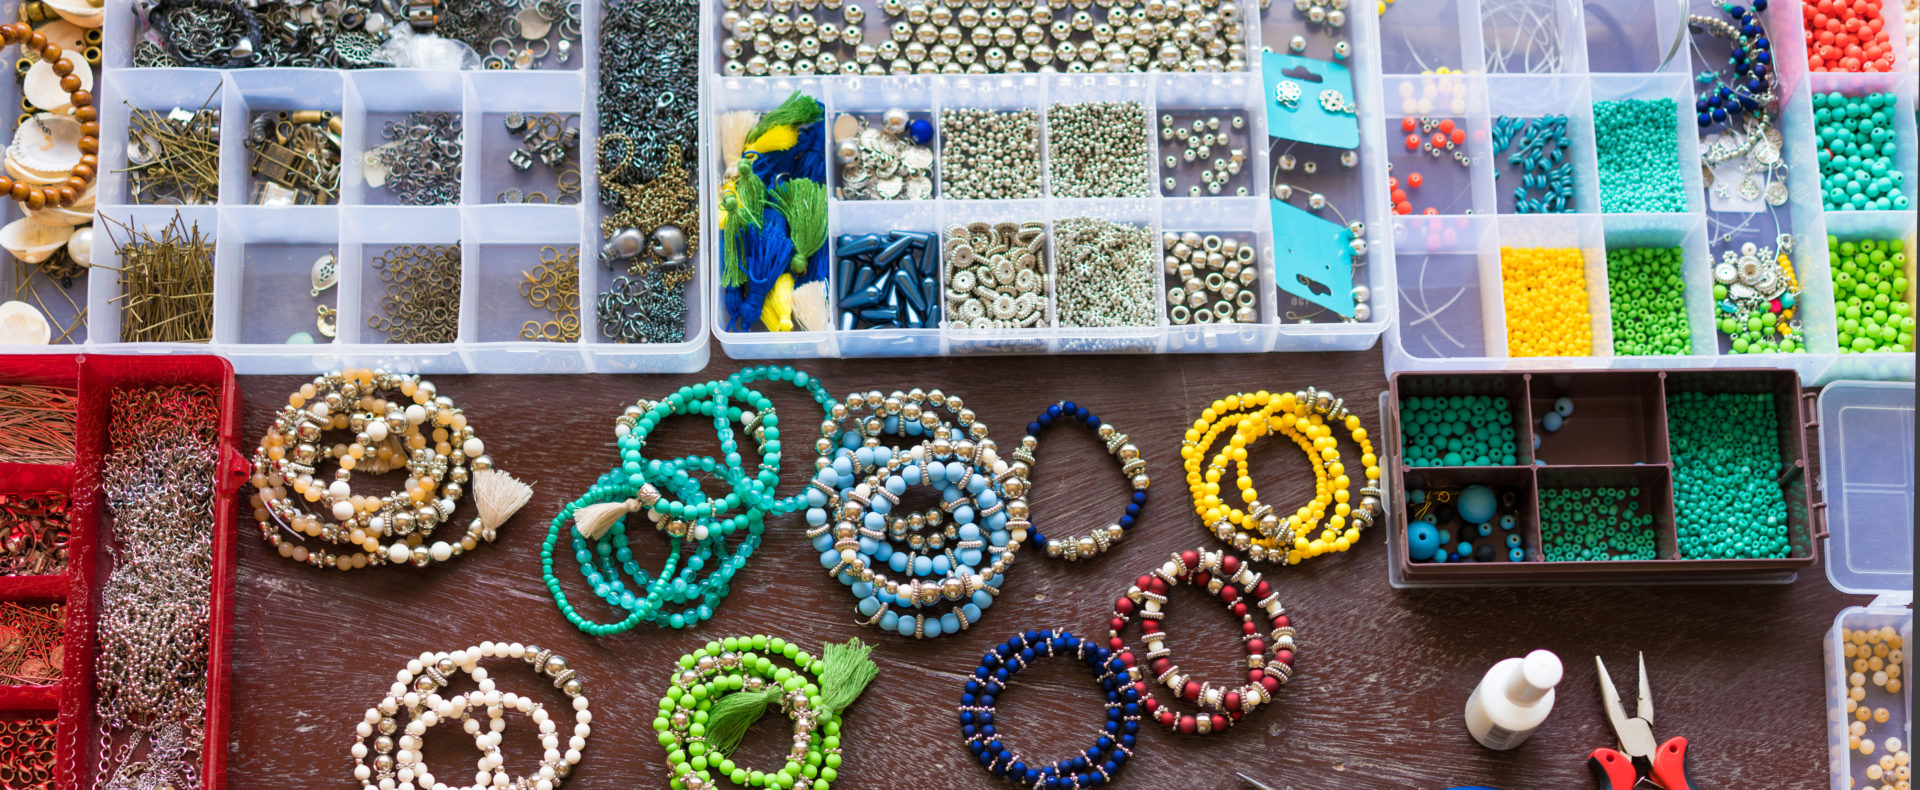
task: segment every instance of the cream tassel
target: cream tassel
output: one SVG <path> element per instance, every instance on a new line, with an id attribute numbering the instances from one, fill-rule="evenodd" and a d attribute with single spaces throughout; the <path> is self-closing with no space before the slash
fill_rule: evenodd
<path id="1" fill-rule="evenodd" d="M 639 509 L 641 503 L 636 499 L 629 499 L 622 502 L 601 503 L 584 507 L 576 510 L 574 516 L 576 530 L 586 539 L 598 539 L 626 515 Z"/>
<path id="2" fill-rule="evenodd" d="M 719 120 L 717 134 L 721 143 L 723 159 L 723 172 L 734 173 L 746 146 L 746 135 L 758 122 L 760 114 L 750 111 L 734 111 L 722 115 Z"/>
<path id="3" fill-rule="evenodd" d="M 826 285 L 824 281 L 814 281 L 802 285 L 794 290 L 792 301 L 794 319 L 804 331 L 824 331 L 831 328 L 831 320 L 828 314 Z"/>
<path id="4" fill-rule="evenodd" d="M 490 468 L 478 470 L 474 475 L 474 498 L 483 529 L 491 533 L 511 517 L 529 501 L 532 494 L 532 487 L 507 473 Z"/>

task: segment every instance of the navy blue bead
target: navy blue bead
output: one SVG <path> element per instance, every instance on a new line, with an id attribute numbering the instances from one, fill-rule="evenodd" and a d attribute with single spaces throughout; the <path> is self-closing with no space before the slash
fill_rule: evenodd
<path id="1" fill-rule="evenodd" d="M 1718 107 L 1712 108 L 1711 115 L 1716 122 L 1724 122 L 1728 117 L 1726 112 L 1722 109 Z"/>
<path id="2" fill-rule="evenodd" d="M 1043 427 L 1039 422 L 1035 421 L 1036 422 L 1030 422 L 1027 428 L 1028 435 L 1037 435 L 1042 431 Z"/>
<path id="3" fill-rule="evenodd" d="M 1100 427 L 1101 421 L 1098 416 L 1089 414 L 1086 418 L 1086 422 L 1089 427 L 1096 429 Z"/>
<path id="4" fill-rule="evenodd" d="M 1063 413 L 1074 413 L 1080 411 L 1079 407 L 1073 401 L 1066 401 L 1059 405 Z"/>
<path id="5" fill-rule="evenodd" d="M 1048 407 L 1046 411 L 1047 416 L 1057 418 L 1061 415 L 1062 411 L 1061 406 L 1057 405 L 1053 405 Z"/>

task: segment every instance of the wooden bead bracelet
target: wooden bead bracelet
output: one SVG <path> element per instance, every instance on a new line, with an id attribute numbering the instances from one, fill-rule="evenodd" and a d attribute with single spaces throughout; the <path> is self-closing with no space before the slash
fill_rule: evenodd
<path id="1" fill-rule="evenodd" d="M 1275 395 L 1265 391 L 1236 394 L 1214 401 L 1188 431 L 1181 450 L 1188 483 L 1196 511 L 1211 533 L 1257 560 L 1295 564 L 1320 554 L 1345 551 L 1358 541 L 1360 531 L 1378 521 L 1384 515 L 1378 485 L 1380 469 L 1367 432 L 1339 398 L 1311 387 L 1306 390 Z M 1261 437 L 1274 433 L 1287 436 L 1307 452 L 1315 477 L 1315 498 L 1284 519 L 1275 515 L 1273 507 L 1261 501 L 1253 485 L 1247 461 L 1248 448 Z M 1345 425 L 1359 450 L 1365 473 L 1358 504 L 1352 504 L 1351 483 L 1332 434 L 1332 421 Z M 1245 510 L 1225 503 L 1221 493 L 1228 463 L 1236 467 L 1234 482 Z M 1220 436 L 1232 430 L 1227 444 L 1203 468 L 1201 463 Z"/>
<path id="2" fill-rule="evenodd" d="M 68 92 L 75 119 L 80 122 L 82 134 L 77 146 L 82 155 L 61 184 L 38 187 L 0 175 L 0 191 L 33 211 L 51 206 L 66 207 L 75 204 L 97 176 L 99 141 L 98 110 L 92 106 L 92 94 L 81 87 L 81 78 L 73 74 L 74 64 L 63 57 L 66 51 L 24 22 L 0 25 L 0 46 L 21 43 L 29 56 L 34 53 L 51 64 L 55 74 L 59 76 L 61 89 Z"/>
<path id="3" fill-rule="evenodd" d="M 1145 712 L 1173 732 L 1203 735 L 1223 731 L 1273 697 L 1292 675 L 1297 648 L 1290 619 L 1270 585 L 1235 555 L 1191 549 L 1171 556 L 1168 561 L 1141 577 L 1115 603 L 1110 623 L 1109 646 L 1132 671 Z M 1241 620 L 1242 638 L 1246 648 L 1247 681 L 1235 687 L 1197 681 L 1172 661 L 1160 624 L 1170 588 L 1183 583 L 1205 588 Z M 1176 713 L 1152 694 L 1149 679 L 1207 712 L 1197 715 Z M 1146 648 L 1144 668 L 1121 634 L 1136 615 L 1141 622 L 1142 639 Z"/>

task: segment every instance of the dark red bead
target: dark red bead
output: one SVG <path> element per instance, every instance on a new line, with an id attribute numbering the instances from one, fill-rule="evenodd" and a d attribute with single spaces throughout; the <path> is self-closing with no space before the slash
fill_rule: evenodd
<path id="1" fill-rule="evenodd" d="M 1204 571 L 1193 575 L 1193 583 L 1199 587 L 1205 587 L 1210 583 L 1212 576 Z"/>
<path id="2" fill-rule="evenodd" d="M 1185 682 L 1181 691 L 1181 696 L 1190 701 L 1197 700 L 1199 696 L 1201 688 L 1199 683 L 1195 681 L 1189 680 Z"/>
<path id="3" fill-rule="evenodd" d="M 1293 651 L 1286 649 L 1279 649 L 1275 655 L 1275 661 L 1291 667 L 1294 656 Z"/>
<path id="4" fill-rule="evenodd" d="M 1251 621 L 1243 621 L 1242 626 L 1243 634 L 1248 635 L 1253 635 L 1258 632 L 1258 628 L 1256 624 Z"/>
<path id="5" fill-rule="evenodd" d="M 1116 612 L 1124 616 L 1130 616 L 1134 611 L 1135 605 L 1131 598 L 1123 597 L 1116 601 L 1114 608 Z"/>
<path id="6" fill-rule="evenodd" d="M 1265 675 L 1264 671 L 1260 669 L 1252 669 L 1248 671 L 1248 681 L 1251 683 L 1259 683 Z"/>
<path id="7" fill-rule="evenodd" d="M 1197 722 L 1192 716 L 1183 716 L 1179 718 L 1178 727 L 1178 731 L 1182 734 L 1194 734 L 1197 730 Z"/>
<path id="8" fill-rule="evenodd" d="M 1272 628 L 1282 628 L 1291 626 L 1289 617 L 1285 615 L 1275 617 L 1271 621 Z"/>
<path id="9" fill-rule="evenodd" d="M 1221 600 L 1231 603 L 1237 601 L 1239 597 L 1239 590 L 1230 584 L 1222 587 L 1220 594 Z"/>
<path id="10" fill-rule="evenodd" d="M 1142 575 L 1136 578 L 1135 586 L 1142 590 L 1150 590 L 1155 577 L 1148 575 Z"/>
<path id="11" fill-rule="evenodd" d="M 1223 705 L 1227 710 L 1237 712 L 1241 709 L 1241 698 L 1239 692 L 1227 692 L 1223 698 Z"/>
<path id="12" fill-rule="evenodd" d="M 1280 687 L 1280 683 L 1277 677 L 1270 675 L 1263 675 L 1259 681 L 1265 690 L 1270 693 L 1277 693 Z"/>
<path id="13" fill-rule="evenodd" d="M 1150 668 L 1156 676 L 1163 674 L 1169 670 L 1172 665 L 1169 658 L 1161 657 L 1153 660 Z"/>
<path id="14" fill-rule="evenodd" d="M 1267 581 L 1262 580 L 1255 586 L 1253 594 L 1256 600 L 1262 600 L 1271 594 L 1271 589 Z"/>
<path id="15" fill-rule="evenodd" d="M 1183 565 L 1188 568 L 1193 568 L 1197 566 L 1199 562 L 1199 557 L 1197 552 L 1193 550 L 1188 550 L 1180 553 L 1180 559 Z"/>
<path id="16" fill-rule="evenodd" d="M 1110 619 L 1110 629 L 1115 632 L 1123 630 L 1127 622 L 1126 618 L 1117 617 Z"/>
<path id="17" fill-rule="evenodd" d="M 1264 653 L 1265 649 L 1265 644 L 1263 640 L 1257 639 L 1247 640 L 1247 649 L 1249 655 L 1260 655 Z"/>
<path id="18" fill-rule="evenodd" d="M 1231 725 L 1226 717 L 1219 714 L 1213 714 L 1211 717 L 1211 724 L 1213 732 L 1220 732 L 1225 730 Z"/>
<path id="19" fill-rule="evenodd" d="M 1147 589 L 1155 594 L 1164 595 L 1168 592 L 1168 585 L 1166 581 L 1158 577 L 1154 577 L 1149 580 L 1150 583 Z"/>
<path id="20" fill-rule="evenodd" d="M 1235 601 L 1231 611 L 1235 617 L 1244 617 L 1250 612 L 1244 601 Z"/>
<path id="21" fill-rule="evenodd" d="M 1229 575 L 1237 574 L 1241 564 L 1239 557 L 1229 554 L 1223 557 L 1221 563 L 1222 570 Z"/>
<path id="22" fill-rule="evenodd" d="M 1124 666 L 1131 667 L 1136 666 L 1137 659 L 1133 653 L 1129 650 L 1124 650 L 1118 653 L 1118 657 L 1122 662 Z"/>
<path id="23" fill-rule="evenodd" d="M 1109 650 L 1121 650 L 1125 645 L 1124 640 L 1117 636 L 1115 636 L 1109 639 Z"/>

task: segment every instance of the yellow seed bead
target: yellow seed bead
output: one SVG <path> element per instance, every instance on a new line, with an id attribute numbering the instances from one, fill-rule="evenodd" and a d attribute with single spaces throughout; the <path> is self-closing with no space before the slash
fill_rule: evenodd
<path id="1" fill-rule="evenodd" d="M 1902 741 L 1897 737 L 1888 737 L 1883 742 L 1883 746 L 1887 752 L 1898 752 L 1902 745 Z"/>
<path id="2" fill-rule="evenodd" d="M 1873 718 L 1876 723 L 1886 723 L 1890 718 L 1890 710 L 1885 707 L 1881 707 L 1874 710 L 1873 714 Z"/>

